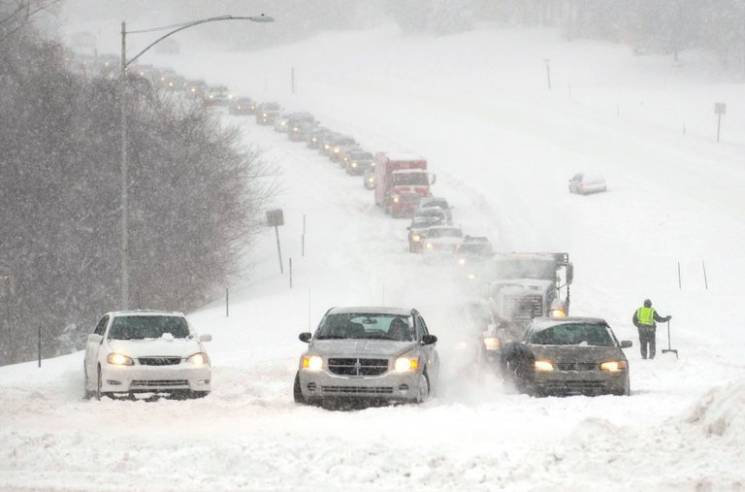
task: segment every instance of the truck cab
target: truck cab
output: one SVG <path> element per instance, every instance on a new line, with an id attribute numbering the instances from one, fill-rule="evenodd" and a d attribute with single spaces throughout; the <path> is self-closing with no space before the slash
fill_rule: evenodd
<path id="1" fill-rule="evenodd" d="M 427 173 L 427 161 L 419 156 L 407 154 L 391 154 L 382 152 L 375 155 L 375 201 L 377 205 L 383 208 L 386 213 L 396 217 L 411 217 L 418 206 L 420 198 L 431 196 L 430 187 L 435 181 L 435 176 Z"/>
<path id="2" fill-rule="evenodd" d="M 487 295 L 495 315 L 500 320 L 517 325 L 527 325 L 534 317 L 565 317 L 569 314 L 570 288 L 573 278 L 573 266 L 567 253 L 511 253 L 496 255 L 490 266 L 488 291 Z"/>

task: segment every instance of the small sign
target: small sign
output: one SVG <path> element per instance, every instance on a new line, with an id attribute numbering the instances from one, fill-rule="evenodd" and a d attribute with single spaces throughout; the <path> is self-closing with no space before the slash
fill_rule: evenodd
<path id="1" fill-rule="evenodd" d="M 726 114 L 726 103 L 718 102 L 714 104 L 714 113 L 717 114 L 721 115 Z"/>
<path id="2" fill-rule="evenodd" d="M 284 225 L 283 210 L 281 209 L 274 209 L 266 211 L 267 223 L 268 226 L 275 227 Z"/>

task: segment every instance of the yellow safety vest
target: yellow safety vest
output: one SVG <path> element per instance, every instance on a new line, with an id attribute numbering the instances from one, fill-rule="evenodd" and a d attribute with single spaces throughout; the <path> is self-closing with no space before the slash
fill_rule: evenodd
<path id="1" fill-rule="evenodd" d="M 651 326 L 655 324 L 654 316 L 655 312 L 654 308 L 650 307 L 641 307 L 637 310 L 636 314 L 638 322 L 642 325 Z"/>

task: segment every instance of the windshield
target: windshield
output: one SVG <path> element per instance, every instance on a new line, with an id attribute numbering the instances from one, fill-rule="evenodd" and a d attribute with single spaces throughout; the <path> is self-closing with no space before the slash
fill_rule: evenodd
<path id="1" fill-rule="evenodd" d="M 443 200 L 429 200 L 427 201 L 420 206 L 425 207 L 433 207 L 445 209 L 448 209 L 448 205 L 447 201 Z"/>
<path id="2" fill-rule="evenodd" d="M 463 254 L 472 255 L 489 255 L 493 253 L 492 249 L 491 244 L 483 242 L 485 243 L 469 243 L 463 244 L 459 247 L 458 252 Z"/>
<path id="3" fill-rule="evenodd" d="M 510 260 L 501 260 L 496 262 L 495 267 L 496 278 L 505 279 L 518 279 L 522 278 L 529 279 L 538 279 L 553 280 L 556 276 L 556 268 L 554 262 L 548 260 L 526 259 L 522 260 L 512 259 Z"/>
<path id="4" fill-rule="evenodd" d="M 340 313 L 327 315 L 316 333 L 316 338 L 320 340 L 327 339 L 376 339 L 400 341 L 414 341 L 414 331 L 410 316 L 399 316 L 390 314 L 370 313 Z"/>
<path id="5" fill-rule="evenodd" d="M 439 224 L 444 221 L 444 217 L 441 215 L 434 214 L 436 215 L 423 215 L 415 216 L 412 221 L 412 227 L 416 227 L 429 226 Z"/>
<path id="6" fill-rule="evenodd" d="M 406 172 L 404 173 L 393 173 L 393 185 L 429 185 L 428 176 L 426 172 Z"/>
<path id="7" fill-rule="evenodd" d="M 279 110 L 279 106 L 278 104 L 270 103 L 269 104 L 265 104 L 263 108 L 264 111 L 274 111 Z"/>
<path id="8" fill-rule="evenodd" d="M 121 317 L 115 317 L 109 332 L 109 338 L 117 340 L 129 340 L 152 339 L 159 338 L 168 333 L 175 338 L 187 338 L 189 334 L 188 324 L 183 317 L 175 316 L 123 316 Z"/>
<path id="9" fill-rule="evenodd" d="M 530 343 L 540 345 L 570 345 L 593 346 L 602 346 L 606 347 L 615 346 L 615 342 L 609 331 L 608 325 L 600 324 L 578 323 L 568 323 L 555 326 L 533 333 L 530 339 Z"/>
<path id="10" fill-rule="evenodd" d="M 426 232 L 427 238 L 452 237 L 462 237 L 462 230 L 455 228 L 438 228 L 436 229 L 431 229 Z"/>
<path id="11" fill-rule="evenodd" d="M 353 153 L 351 154 L 351 158 L 355 160 L 372 160 L 372 156 L 370 153 L 366 153 L 362 152 L 364 153 Z"/>

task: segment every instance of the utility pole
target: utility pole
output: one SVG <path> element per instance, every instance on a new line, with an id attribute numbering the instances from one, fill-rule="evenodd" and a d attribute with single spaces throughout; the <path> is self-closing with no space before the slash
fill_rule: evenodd
<path id="1" fill-rule="evenodd" d="M 552 86 L 551 80 L 550 61 L 551 60 L 547 58 L 545 59 L 544 59 L 546 66 L 547 84 L 548 90 L 551 90 Z"/>

